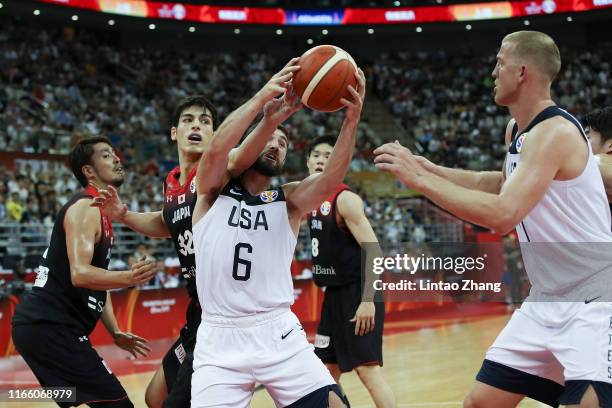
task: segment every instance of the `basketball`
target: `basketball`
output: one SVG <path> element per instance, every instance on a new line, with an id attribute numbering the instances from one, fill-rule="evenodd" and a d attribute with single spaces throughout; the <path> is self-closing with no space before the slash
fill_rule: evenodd
<path id="1" fill-rule="evenodd" d="M 357 65 L 349 53 L 335 46 L 329 45 L 321 45 L 310 49 L 301 56 L 300 63 L 301 68 L 296 74 L 293 80 L 293 85 L 297 94 L 301 99 L 303 104 L 311 109 L 324 112 L 331 112 L 343 109 L 340 98 L 352 99 L 346 86 L 351 85 L 356 88 L 358 83 L 354 75 L 357 71 Z"/>

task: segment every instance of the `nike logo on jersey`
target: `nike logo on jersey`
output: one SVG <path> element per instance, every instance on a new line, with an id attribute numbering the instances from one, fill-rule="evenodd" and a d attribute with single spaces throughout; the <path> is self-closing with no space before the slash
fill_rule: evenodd
<path id="1" fill-rule="evenodd" d="M 602 297 L 603 296 L 599 296 L 594 298 L 586 300 L 585 301 L 584 303 L 587 304 L 592 302 Z"/>
<path id="2" fill-rule="evenodd" d="M 294 329 L 291 329 L 291 330 L 283 335 L 281 335 L 281 339 L 283 340 L 292 333 Z"/>
<path id="3" fill-rule="evenodd" d="M 173 218 L 171 222 L 174 224 L 175 223 L 186 218 L 190 217 L 191 215 L 189 206 L 185 206 L 178 209 L 174 211 Z"/>
<path id="4" fill-rule="evenodd" d="M 237 191 L 232 187 L 232 189 L 231 187 L 229 191 L 231 194 L 240 195 L 241 195 L 241 192 Z"/>

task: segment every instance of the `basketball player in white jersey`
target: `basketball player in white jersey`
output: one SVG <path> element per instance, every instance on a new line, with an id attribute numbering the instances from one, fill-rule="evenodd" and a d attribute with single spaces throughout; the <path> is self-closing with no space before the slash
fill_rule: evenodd
<path id="1" fill-rule="evenodd" d="M 277 129 L 254 165 L 237 178 L 231 178 L 226 169 L 228 153 L 239 139 L 214 137 L 203 153 L 197 172 L 208 175 L 197 180 L 198 196 L 193 216 L 193 227 L 196 261 L 196 283 L 202 309 L 202 321 L 197 335 L 192 382 L 192 407 L 212 407 L 243 408 L 249 406 L 256 382 L 264 385 L 278 407 L 302 408 L 345 407 L 339 389 L 327 369 L 315 354 L 297 318 L 289 309 L 294 301 L 290 267 L 302 218 L 335 190 L 344 177 L 351 159 L 365 91 L 365 77 L 360 69 L 357 76 L 359 92 L 348 86 L 353 100 L 342 99 L 346 114 L 335 149 L 325 170 L 301 181 L 270 189 L 271 177 L 279 174 L 283 167 L 289 142 L 287 133 L 281 128 Z"/>
<path id="2" fill-rule="evenodd" d="M 406 185 L 422 192 L 435 203 L 461 218 L 505 234 L 516 227 L 526 270 L 532 286 L 529 298 L 513 316 L 488 351 L 474 387 L 464 401 L 464 408 L 514 408 L 526 395 L 548 405 L 587 408 L 612 407 L 612 303 L 608 302 L 612 267 L 610 212 L 598 166 L 580 123 L 569 114 L 555 105 L 550 96 L 550 86 L 560 69 L 561 62 L 557 46 L 547 34 L 529 31 L 511 33 L 503 39 L 493 74 L 495 81 L 495 103 L 508 107 L 513 118 L 506 129 L 506 143 L 509 147 L 503 172 L 474 172 L 444 168 L 418 158 L 399 144 L 387 144 L 375 150 L 377 167 L 394 174 Z M 589 252 L 584 257 L 570 252 L 577 244 L 583 243 L 581 248 Z M 590 252 L 584 242 L 598 249 Z"/>

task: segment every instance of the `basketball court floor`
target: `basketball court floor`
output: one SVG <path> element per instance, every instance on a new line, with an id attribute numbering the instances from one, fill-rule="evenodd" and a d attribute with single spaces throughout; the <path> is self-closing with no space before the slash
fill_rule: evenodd
<path id="1" fill-rule="evenodd" d="M 504 305 L 479 305 L 482 313 L 469 313 L 456 312 L 387 322 L 385 326 L 383 373 L 395 393 L 400 408 L 448 408 L 461 407 L 463 398 L 473 383 L 475 375 L 479 368 L 485 352 L 509 318 Z M 164 352 L 173 340 L 151 342 L 153 350 L 148 359 L 131 360 L 126 358 L 124 352 L 113 347 L 100 350 L 100 354 L 106 359 L 128 392 L 136 407 L 145 408 L 144 395 L 146 387 Z M 0 359 L 0 390 L 17 387 L 31 387 L 35 379 L 19 357 Z M 371 408 L 374 404 L 354 373 L 343 375 L 341 382 L 354 408 Z M 251 405 L 252 408 L 273 408 L 274 404 L 265 391 L 257 391 Z M 13 408 L 41 408 L 57 406 L 52 403 L 36 403 L 0 402 L 0 407 Z M 539 408 L 545 405 L 526 399 L 519 407 L 524 408 Z"/>

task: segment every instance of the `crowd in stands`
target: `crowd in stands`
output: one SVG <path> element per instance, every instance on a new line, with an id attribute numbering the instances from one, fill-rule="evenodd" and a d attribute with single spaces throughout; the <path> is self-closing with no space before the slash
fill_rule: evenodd
<path id="1" fill-rule="evenodd" d="M 469 52 L 457 52 L 453 54 L 444 51 L 432 52 L 418 52 L 382 53 L 373 65 L 375 94 L 384 101 L 393 114 L 402 124 L 417 145 L 417 149 L 433 161 L 451 167 L 485 170 L 501 168 L 505 154 L 503 133 L 510 118 L 505 108 L 496 106 L 492 101 L 493 79 L 491 74 L 495 64 L 495 55 L 479 56 Z M 562 107 L 579 117 L 596 108 L 612 105 L 610 60 L 612 62 L 612 47 L 599 47 L 597 52 L 581 50 L 561 49 L 563 67 L 552 89 L 553 99 Z"/>

